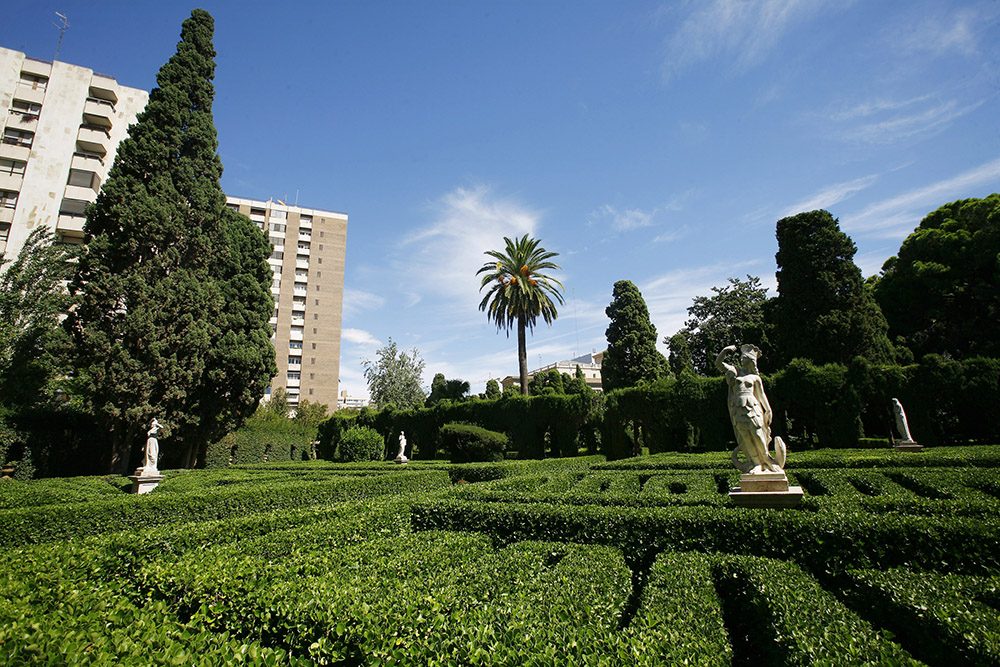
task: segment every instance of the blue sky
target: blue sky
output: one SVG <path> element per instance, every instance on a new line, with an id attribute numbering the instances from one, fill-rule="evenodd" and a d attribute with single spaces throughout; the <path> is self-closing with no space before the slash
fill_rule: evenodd
<path id="1" fill-rule="evenodd" d="M 531 367 L 605 348 L 606 308 L 614 281 L 627 278 L 640 286 L 661 339 L 681 327 L 692 299 L 733 277 L 756 275 L 775 293 L 775 222 L 786 214 L 828 208 L 859 247 L 856 262 L 872 276 L 926 214 L 945 202 L 1000 192 L 1000 2 L 865 2 L 802 0 L 432 2 L 419 2 L 206 2 L 216 21 L 217 68 L 215 114 L 227 194 L 277 200 L 350 214 L 340 384 L 353 395 L 366 395 L 361 362 L 391 338 L 426 359 L 426 382 L 437 372 L 467 380 L 480 392 L 488 378 L 516 374 L 516 338 L 497 331 L 479 310 L 477 271 L 487 249 L 503 247 L 502 237 L 530 234 L 559 255 L 566 302 L 553 326 L 539 324 L 528 341 Z M 175 50 L 181 23 L 193 6 L 172 2 L 17 2 L 5 9 L 0 44 L 46 60 L 53 58 L 58 38 L 56 10 L 70 18 L 58 59 L 115 76 L 122 84 L 151 89 L 158 69 Z"/>

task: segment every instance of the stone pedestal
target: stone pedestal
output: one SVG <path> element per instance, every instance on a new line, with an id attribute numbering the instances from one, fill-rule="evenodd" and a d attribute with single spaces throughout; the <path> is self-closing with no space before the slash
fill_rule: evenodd
<path id="1" fill-rule="evenodd" d="M 893 446 L 896 451 L 919 451 L 923 449 L 923 446 L 912 440 L 896 440 Z"/>
<path id="2" fill-rule="evenodd" d="M 404 455 L 400 454 L 400 455 L 396 457 L 393 461 L 393 463 L 403 465 L 407 464 L 409 459 Z"/>
<path id="3" fill-rule="evenodd" d="M 144 494 L 154 490 L 164 478 L 164 476 L 152 471 L 148 473 L 143 467 L 136 470 L 134 475 L 129 476 L 133 483 L 131 489 L 131 493 L 136 494 Z"/>
<path id="4" fill-rule="evenodd" d="M 730 490 L 729 496 L 735 504 L 741 507 L 763 507 L 768 508 L 793 507 L 799 504 L 803 495 L 802 487 L 796 486 L 789 486 L 786 474 L 782 472 L 753 473 L 741 474 L 741 485 Z"/>

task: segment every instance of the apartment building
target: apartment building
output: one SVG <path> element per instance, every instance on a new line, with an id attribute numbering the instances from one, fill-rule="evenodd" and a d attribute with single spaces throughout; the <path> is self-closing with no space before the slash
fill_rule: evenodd
<path id="1" fill-rule="evenodd" d="M 148 92 L 120 85 L 114 78 L 83 67 L 31 58 L 23 53 L 0 47 L 0 248 L 8 259 L 16 257 L 28 235 L 39 225 L 47 225 L 62 242 L 82 243 L 86 204 L 95 200 L 115 158 L 117 146 L 148 101 Z M 249 216 L 275 246 L 270 263 L 275 277 L 271 287 L 277 304 L 271 323 L 279 371 L 267 393 L 284 387 L 293 407 L 302 398 L 336 407 L 338 399 L 340 340 L 347 218 L 345 214 L 284 205 L 278 202 L 226 197 L 229 206 Z"/>
<path id="2" fill-rule="evenodd" d="M 338 403 L 339 364 L 347 226 L 347 214 L 287 205 L 279 201 L 260 201 L 227 196 L 227 206 L 249 217 L 269 238 L 274 247 L 269 263 L 273 271 L 272 293 L 275 299 L 275 311 L 271 320 L 278 372 L 265 398 L 279 387 L 286 391 L 290 405 L 294 407 L 302 400 L 325 403 L 334 411 Z"/>
<path id="3" fill-rule="evenodd" d="M 0 249 L 8 259 L 16 257 L 28 235 L 37 226 L 45 224 L 64 242 L 79 243 L 83 240 L 84 207 L 94 200 L 113 162 L 117 146 L 148 100 L 148 91 L 121 86 L 114 78 L 83 67 L 31 58 L 20 52 L 0 47 L 0 106 L 2 133 L 0 140 Z"/>

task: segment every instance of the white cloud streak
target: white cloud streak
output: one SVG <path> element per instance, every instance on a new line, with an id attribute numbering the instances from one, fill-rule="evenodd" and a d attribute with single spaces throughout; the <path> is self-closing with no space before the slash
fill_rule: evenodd
<path id="1" fill-rule="evenodd" d="M 341 336 L 344 341 L 358 345 L 371 346 L 378 346 L 382 343 L 370 333 L 364 330 L 352 328 L 343 328 L 341 332 Z"/>
<path id="2" fill-rule="evenodd" d="M 877 181 L 878 177 L 871 175 L 849 181 L 828 186 L 813 194 L 801 201 L 787 208 L 780 216 L 782 218 L 803 212 L 821 209 L 827 209 L 851 197 L 856 193 L 869 187 Z"/>

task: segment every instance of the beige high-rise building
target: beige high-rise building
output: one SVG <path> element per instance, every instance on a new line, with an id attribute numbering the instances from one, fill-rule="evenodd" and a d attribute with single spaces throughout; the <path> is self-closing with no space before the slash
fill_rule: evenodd
<path id="1" fill-rule="evenodd" d="M 327 404 L 332 412 L 337 409 L 343 292 L 348 218 L 346 214 L 286 205 L 279 201 L 259 201 L 227 196 L 227 205 L 245 215 L 267 234 L 275 249 L 269 261 L 273 272 L 272 293 L 275 299 L 275 311 L 271 320 L 278 371 L 266 398 L 277 388 L 284 388 L 293 407 L 303 400 Z"/>
<path id="2" fill-rule="evenodd" d="M 9 260 L 15 258 L 32 229 L 46 224 L 62 242 L 82 243 L 86 204 L 95 200 L 114 160 L 117 146 L 148 101 L 148 92 L 118 84 L 114 78 L 77 66 L 28 58 L 24 53 L 0 47 L 0 130 L 0 249 Z M 347 219 L 345 214 L 286 205 L 282 203 L 227 197 L 227 205 L 249 216 L 276 246 L 270 261 L 274 278 L 271 289 L 277 305 L 271 323 L 279 372 L 267 394 L 280 387 L 285 389 L 293 407 L 302 399 L 326 404 L 335 411 L 338 397 L 340 343 Z"/>
<path id="3" fill-rule="evenodd" d="M 32 229 L 45 224 L 64 242 L 79 243 L 83 238 L 84 207 L 94 200 L 113 162 L 117 146 L 148 100 L 148 92 L 118 84 L 115 79 L 83 67 L 34 59 L 21 52 L 0 48 L 0 107 L 2 131 L 0 142 L 0 248 L 8 259 L 15 258 Z"/>

